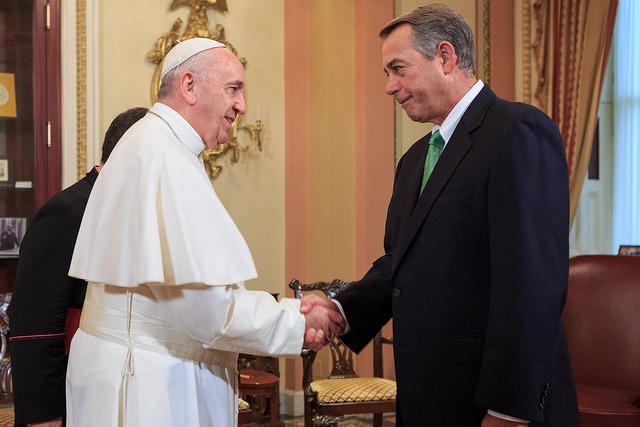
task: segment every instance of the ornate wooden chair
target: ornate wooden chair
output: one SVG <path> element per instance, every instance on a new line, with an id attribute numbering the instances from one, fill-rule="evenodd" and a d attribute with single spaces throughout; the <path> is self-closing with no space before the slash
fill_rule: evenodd
<path id="1" fill-rule="evenodd" d="M 391 338 L 384 338 L 379 331 L 374 340 L 374 377 L 358 377 L 353 368 L 353 353 L 336 337 L 329 344 L 333 364 L 331 373 L 327 379 L 313 380 L 312 366 L 316 357 L 316 351 L 302 349 L 303 371 L 303 389 L 305 401 L 305 427 L 316 425 L 334 426 L 348 414 L 374 413 L 374 426 L 380 427 L 382 423 L 382 412 L 395 412 L 396 382 L 383 378 L 382 344 L 394 343 Z M 296 298 L 301 298 L 303 292 L 321 290 L 329 299 L 351 284 L 338 280 L 308 284 L 303 284 L 294 279 L 288 284 L 294 291 Z"/>
<path id="2" fill-rule="evenodd" d="M 640 426 L 640 257 L 593 255 L 575 257 L 570 260 L 568 294 L 563 316 L 573 373 L 577 391 L 581 425 L 585 427 L 623 427 Z"/>

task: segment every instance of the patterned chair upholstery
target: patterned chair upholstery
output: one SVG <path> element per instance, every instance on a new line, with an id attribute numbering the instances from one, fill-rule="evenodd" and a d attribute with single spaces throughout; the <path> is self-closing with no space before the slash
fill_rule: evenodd
<path id="1" fill-rule="evenodd" d="M 329 344 L 333 362 L 332 371 L 327 379 L 313 380 L 312 367 L 316 357 L 316 352 L 304 349 L 302 353 L 303 367 L 303 388 L 305 399 L 305 427 L 316 425 L 336 425 L 346 414 L 374 413 L 374 426 L 378 427 L 382 426 L 382 412 L 395 412 L 396 382 L 383 378 L 382 344 L 392 344 L 392 339 L 382 337 L 379 331 L 374 340 L 374 377 L 358 377 L 353 368 L 353 353 L 336 337 Z M 331 297 L 351 284 L 338 280 L 308 284 L 303 284 L 294 279 L 288 284 L 294 291 L 296 298 L 301 298 L 303 292 L 318 290 L 324 292 L 327 297 Z"/>
<path id="2" fill-rule="evenodd" d="M 240 398 L 238 398 L 238 410 L 241 411 L 248 409 L 249 409 L 250 406 L 249 403 Z"/>
<path id="3" fill-rule="evenodd" d="M 589 255 L 570 259 L 568 294 L 563 316 L 572 368 L 577 392 L 581 426 L 586 427 L 640 427 L 640 256 L 623 256 Z"/>
<path id="4" fill-rule="evenodd" d="M 14 426 L 14 412 L 12 404 L 7 406 L 3 405 L 0 408 L 0 427 L 10 427 Z"/>

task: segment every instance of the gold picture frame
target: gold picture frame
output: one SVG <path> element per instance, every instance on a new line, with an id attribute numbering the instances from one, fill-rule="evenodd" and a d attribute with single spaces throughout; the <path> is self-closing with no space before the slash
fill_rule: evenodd
<path id="1" fill-rule="evenodd" d="M 12 186 L 12 171 L 11 166 L 12 168 L 11 162 L 8 156 L 0 155 L 0 187 Z"/>

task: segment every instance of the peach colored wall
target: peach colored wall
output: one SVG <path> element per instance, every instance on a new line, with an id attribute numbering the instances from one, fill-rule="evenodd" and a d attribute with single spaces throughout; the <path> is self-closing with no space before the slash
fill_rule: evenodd
<path id="1" fill-rule="evenodd" d="M 491 0 L 491 31 L 490 35 L 491 55 L 491 88 L 499 97 L 513 101 L 515 100 L 515 63 L 514 59 L 516 55 L 515 48 L 514 25 L 514 4 L 513 0 Z"/>
<path id="2" fill-rule="evenodd" d="M 335 0 L 323 2 L 303 0 L 285 0 L 285 79 L 287 83 L 285 104 L 286 126 L 285 202 L 286 224 L 285 275 L 311 281 L 338 278 L 352 280 L 360 278 L 374 259 L 382 254 L 382 239 L 387 205 L 393 181 L 393 103 L 384 93 L 384 75 L 381 69 L 380 50 L 381 44 L 376 33 L 393 16 L 393 0 L 373 3 L 362 0 Z M 288 360 L 286 364 L 287 374 L 287 389 L 299 390 L 301 382 L 300 360 Z M 318 375 L 328 369 L 328 354 L 320 353 Z M 362 365 L 363 375 L 371 370 L 371 354 L 361 357 L 368 361 Z"/>
<path id="3" fill-rule="evenodd" d="M 355 89 L 356 100 L 355 143 L 356 222 L 355 235 L 356 244 L 355 261 L 356 275 L 359 279 L 370 267 L 372 262 L 383 254 L 383 239 L 387 208 L 393 185 L 394 161 L 394 121 L 393 98 L 387 95 L 384 90 L 386 78 L 382 68 L 381 52 L 382 42 L 378 35 L 381 28 L 393 18 L 393 2 L 389 1 L 374 8 L 368 0 L 356 0 L 355 5 L 356 12 L 355 33 L 356 84 Z M 356 358 L 356 368 L 359 375 L 373 375 L 373 365 L 372 346 L 368 345 Z M 391 346 L 385 346 L 384 355 L 386 378 L 395 378 L 393 367 L 393 352 Z M 382 330 L 386 336 L 392 336 L 391 323 Z"/>
<path id="4" fill-rule="evenodd" d="M 308 29 L 309 9 L 308 0 L 285 0 L 284 16 L 285 32 L 284 44 L 285 56 L 285 64 L 284 76 L 287 83 L 285 87 L 285 207 L 285 277 L 289 280 L 294 277 L 304 281 L 309 281 L 309 259 L 308 240 L 309 230 L 308 163 L 309 80 L 309 42 Z M 288 359 L 285 364 L 286 378 L 286 388 L 292 390 L 301 390 L 302 371 L 300 360 Z M 290 297 L 293 293 L 288 291 Z"/>
<path id="5" fill-rule="evenodd" d="M 393 17 L 393 4 L 390 0 L 374 9 L 367 0 L 356 0 L 355 5 L 357 18 L 355 24 L 355 73 L 357 77 L 355 88 L 356 102 L 355 123 L 356 209 L 356 273 L 359 277 L 368 270 L 372 261 L 381 255 L 385 221 L 386 217 L 386 208 L 393 183 L 393 156 L 394 152 L 393 139 L 393 99 L 384 92 L 386 78 L 382 68 L 381 53 L 382 41 L 378 36 L 378 31 Z"/>
<path id="6" fill-rule="evenodd" d="M 329 279 L 336 277 L 351 279 L 355 276 L 355 223 L 354 200 L 355 196 L 354 173 L 354 122 L 355 110 L 354 9 L 352 1 L 336 0 L 310 1 L 309 49 L 311 53 L 309 75 L 310 91 L 309 118 L 309 169 L 310 217 L 309 230 L 310 278 L 314 280 Z"/>

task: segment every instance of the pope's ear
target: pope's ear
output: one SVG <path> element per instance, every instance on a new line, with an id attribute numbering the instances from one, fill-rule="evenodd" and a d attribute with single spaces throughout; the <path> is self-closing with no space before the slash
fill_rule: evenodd
<path id="1" fill-rule="evenodd" d="M 194 76 L 192 72 L 186 71 L 180 76 L 179 83 L 179 92 L 181 96 L 189 105 L 193 105 L 196 103 L 195 84 Z"/>

